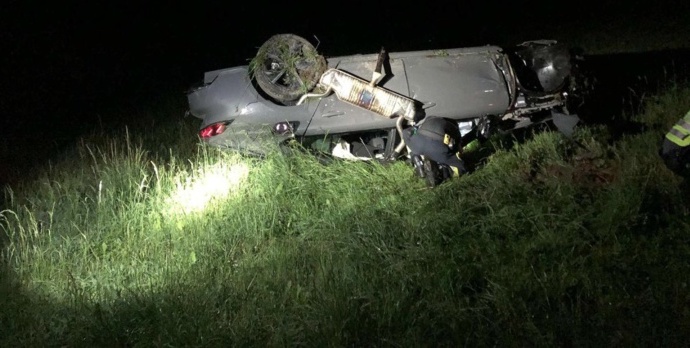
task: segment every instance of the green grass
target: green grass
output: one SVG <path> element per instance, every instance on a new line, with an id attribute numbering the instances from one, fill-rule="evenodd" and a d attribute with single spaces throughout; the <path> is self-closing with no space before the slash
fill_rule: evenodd
<path id="1" fill-rule="evenodd" d="M 308 156 L 272 156 L 260 162 L 195 144 L 193 119 L 158 126 L 160 133 L 95 134 L 80 141 L 58 161 L 37 175 L 37 179 L 5 191 L 7 209 L 0 215 L 3 245 L 0 290 L 0 346 L 425 346 L 429 345 L 568 346 L 680 346 L 690 338 L 690 293 L 685 275 L 690 273 L 690 222 L 686 187 L 664 167 L 656 154 L 662 134 L 690 107 L 690 89 L 672 85 L 662 94 L 648 98 L 644 112 L 631 117 L 650 126 L 645 133 L 629 135 L 610 145 L 605 128 L 584 127 L 575 134 L 576 143 L 554 132 L 539 133 L 522 142 L 492 142 L 494 153 L 479 170 L 429 191 L 404 162 L 388 165 L 340 162 L 325 166 Z"/>

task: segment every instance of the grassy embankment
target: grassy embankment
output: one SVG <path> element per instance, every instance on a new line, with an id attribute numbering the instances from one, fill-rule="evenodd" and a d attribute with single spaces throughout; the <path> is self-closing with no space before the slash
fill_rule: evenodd
<path id="1" fill-rule="evenodd" d="M 648 98 L 645 111 L 632 117 L 649 125 L 648 131 L 609 144 L 605 128 L 584 127 L 574 136 L 584 148 L 556 133 L 545 132 L 517 145 L 493 141 L 494 153 L 480 170 L 428 191 L 403 162 L 388 167 L 358 163 L 336 163 L 325 167 L 308 157 L 272 157 L 260 163 L 194 145 L 194 122 L 172 123 L 155 133 L 87 137 L 36 179 L 6 191 L 8 209 L 2 212 L 2 276 L 0 284 L 0 346 L 201 345 L 205 346 L 288 345 L 502 345 L 683 345 L 690 336 L 690 294 L 686 275 L 690 273 L 690 217 L 679 179 L 665 169 L 656 154 L 662 133 L 690 107 L 690 89 L 672 86 L 659 96 Z"/>

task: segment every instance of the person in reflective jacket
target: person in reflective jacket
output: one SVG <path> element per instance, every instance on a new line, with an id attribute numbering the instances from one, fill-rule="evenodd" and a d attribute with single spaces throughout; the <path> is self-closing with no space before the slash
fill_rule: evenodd
<path id="1" fill-rule="evenodd" d="M 660 154 L 667 167 L 677 174 L 686 178 L 690 178 L 690 110 L 686 115 L 675 124 L 666 134 L 661 147 Z"/>
<path id="2" fill-rule="evenodd" d="M 410 152 L 416 175 L 426 179 L 429 186 L 433 187 L 452 177 L 464 174 L 466 170 L 464 163 L 460 157 L 461 145 L 461 134 L 456 122 L 440 117 L 426 117 L 423 121 L 412 127 L 406 128 L 403 132 L 403 139 Z"/>

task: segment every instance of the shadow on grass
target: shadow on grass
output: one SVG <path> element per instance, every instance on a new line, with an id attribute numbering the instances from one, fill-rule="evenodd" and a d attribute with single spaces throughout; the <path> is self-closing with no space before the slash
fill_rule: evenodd
<path id="1" fill-rule="evenodd" d="M 0 312 L 0 343 L 16 342 L 15 338 L 11 337 L 17 332 L 21 332 L 25 324 L 25 320 L 23 320 L 21 313 L 32 307 L 28 296 L 19 284 L 15 273 L 5 263 L 4 258 L 0 263 L 0 308 L 3 308 Z M 0 239 L 1 244 L 3 239 Z"/>

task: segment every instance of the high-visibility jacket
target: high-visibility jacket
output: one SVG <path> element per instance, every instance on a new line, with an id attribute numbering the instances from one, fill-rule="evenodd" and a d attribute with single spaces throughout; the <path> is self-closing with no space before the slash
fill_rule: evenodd
<path id="1" fill-rule="evenodd" d="M 669 141 L 681 147 L 685 147 L 690 146 L 690 110 L 684 117 L 677 122 L 665 136 Z"/>
<path id="2" fill-rule="evenodd" d="M 684 177 L 690 178 L 690 111 L 685 116 L 676 123 L 666 134 L 660 150 L 660 154 L 667 167 L 676 173 Z"/>

